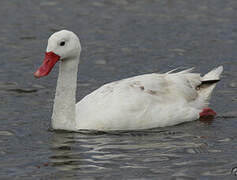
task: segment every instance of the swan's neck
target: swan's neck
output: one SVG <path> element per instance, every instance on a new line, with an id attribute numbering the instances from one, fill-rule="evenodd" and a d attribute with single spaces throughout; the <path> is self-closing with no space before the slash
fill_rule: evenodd
<path id="1" fill-rule="evenodd" d="M 76 97 L 77 77 L 78 65 L 79 61 L 79 57 L 75 57 L 75 59 L 69 59 L 61 61 L 59 67 L 59 72 L 57 84 L 55 97 L 53 110 L 52 121 L 52 125 L 53 129 L 75 130 L 76 129 L 75 110 Z"/>

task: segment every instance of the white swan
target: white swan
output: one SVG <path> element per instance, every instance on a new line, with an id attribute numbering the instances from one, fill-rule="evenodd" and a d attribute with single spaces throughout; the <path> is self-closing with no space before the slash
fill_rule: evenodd
<path id="1" fill-rule="evenodd" d="M 175 73 L 169 72 L 162 74 L 155 73 L 142 75 L 106 84 L 89 94 L 76 104 L 76 87 L 78 66 L 81 48 L 80 42 L 77 36 L 72 32 L 66 30 L 62 30 L 53 34 L 49 39 L 46 54 L 43 63 L 35 73 L 35 77 L 39 77 L 46 76 L 51 70 L 56 62 L 60 60 L 59 72 L 53 110 L 52 121 L 52 127 L 55 129 L 60 129 L 74 131 L 82 129 L 101 130 L 134 130 L 168 126 L 199 119 L 202 115 L 215 115 L 215 112 L 209 108 L 204 109 L 208 104 L 212 90 L 213 90 L 223 70 L 222 66 L 218 67 L 202 77 L 196 73 L 191 73 L 191 69 Z"/>

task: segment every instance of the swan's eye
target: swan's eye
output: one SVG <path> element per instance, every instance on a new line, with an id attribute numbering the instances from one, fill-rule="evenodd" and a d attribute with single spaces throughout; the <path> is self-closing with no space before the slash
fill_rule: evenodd
<path id="1" fill-rule="evenodd" d="M 65 45 L 65 41 L 61 41 L 63 42 L 60 42 L 60 46 L 64 46 Z"/>

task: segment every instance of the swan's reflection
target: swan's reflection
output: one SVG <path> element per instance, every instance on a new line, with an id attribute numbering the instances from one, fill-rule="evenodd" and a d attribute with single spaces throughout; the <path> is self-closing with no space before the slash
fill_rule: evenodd
<path id="1" fill-rule="evenodd" d="M 125 169 L 129 168 L 135 170 L 144 169 L 148 169 L 157 173 L 167 173 L 173 170 L 172 166 L 180 166 L 180 164 L 185 165 L 189 163 L 195 163 L 194 161 L 180 162 L 180 160 L 188 154 L 198 154 L 211 152 L 211 149 L 201 136 L 196 136 L 194 132 L 195 126 L 186 124 L 182 126 L 163 129 L 158 129 L 143 131 L 116 133 L 118 132 L 108 133 L 97 133 L 93 134 L 81 133 L 55 132 L 52 135 L 51 146 L 52 154 L 50 158 L 52 166 L 62 170 L 76 170 L 82 173 L 86 173 L 110 172 L 114 170 L 114 168 Z M 165 164 L 164 168 L 156 169 L 153 164 L 155 163 L 163 163 Z M 181 129 L 184 131 L 177 131 L 177 129 Z"/>

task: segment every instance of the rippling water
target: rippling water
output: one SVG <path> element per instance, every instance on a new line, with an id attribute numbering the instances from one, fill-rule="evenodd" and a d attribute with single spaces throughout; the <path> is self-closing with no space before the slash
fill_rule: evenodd
<path id="1" fill-rule="evenodd" d="M 236 126 L 237 86 L 236 73 L 237 41 L 236 14 L 237 4 L 235 0 L 198 1 L 194 0 L 169 0 L 165 1 L 157 0 L 146 1 L 122 0 L 118 1 L 100 0 L 96 1 L 76 0 L 71 1 L 61 0 L 42 1 L 30 0 L 1 0 L 0 13 L 0 144 L 0 179 L 173 179 L 236 179 L 237 155 L 237 135 Z M 196 121 L 175 126 L 142 131 L 122 132 L 85 132 L 73 133 L 62 131 L 53 131 L 49 128 L 57 75 L 57 66 L 48 77 L 38 80 L 34 79 L 32 75 L 42 60 L 49 34 L 61 29 L 69 29 L 77 33 L 80 37 L 83 49 L 79 71 L 78 88 L 78 100 L 104 83 L 139 74 L 154 72 L 164 72 L 178 67 L 182 68 L 196 67 L 197 71 L 204 73 L 213 67 L 223 64 L 225 70 L 222 81 L 218 85 L 212 98 L 211 105 L 219 114 L 215 119 L 206 121 Z"/>

